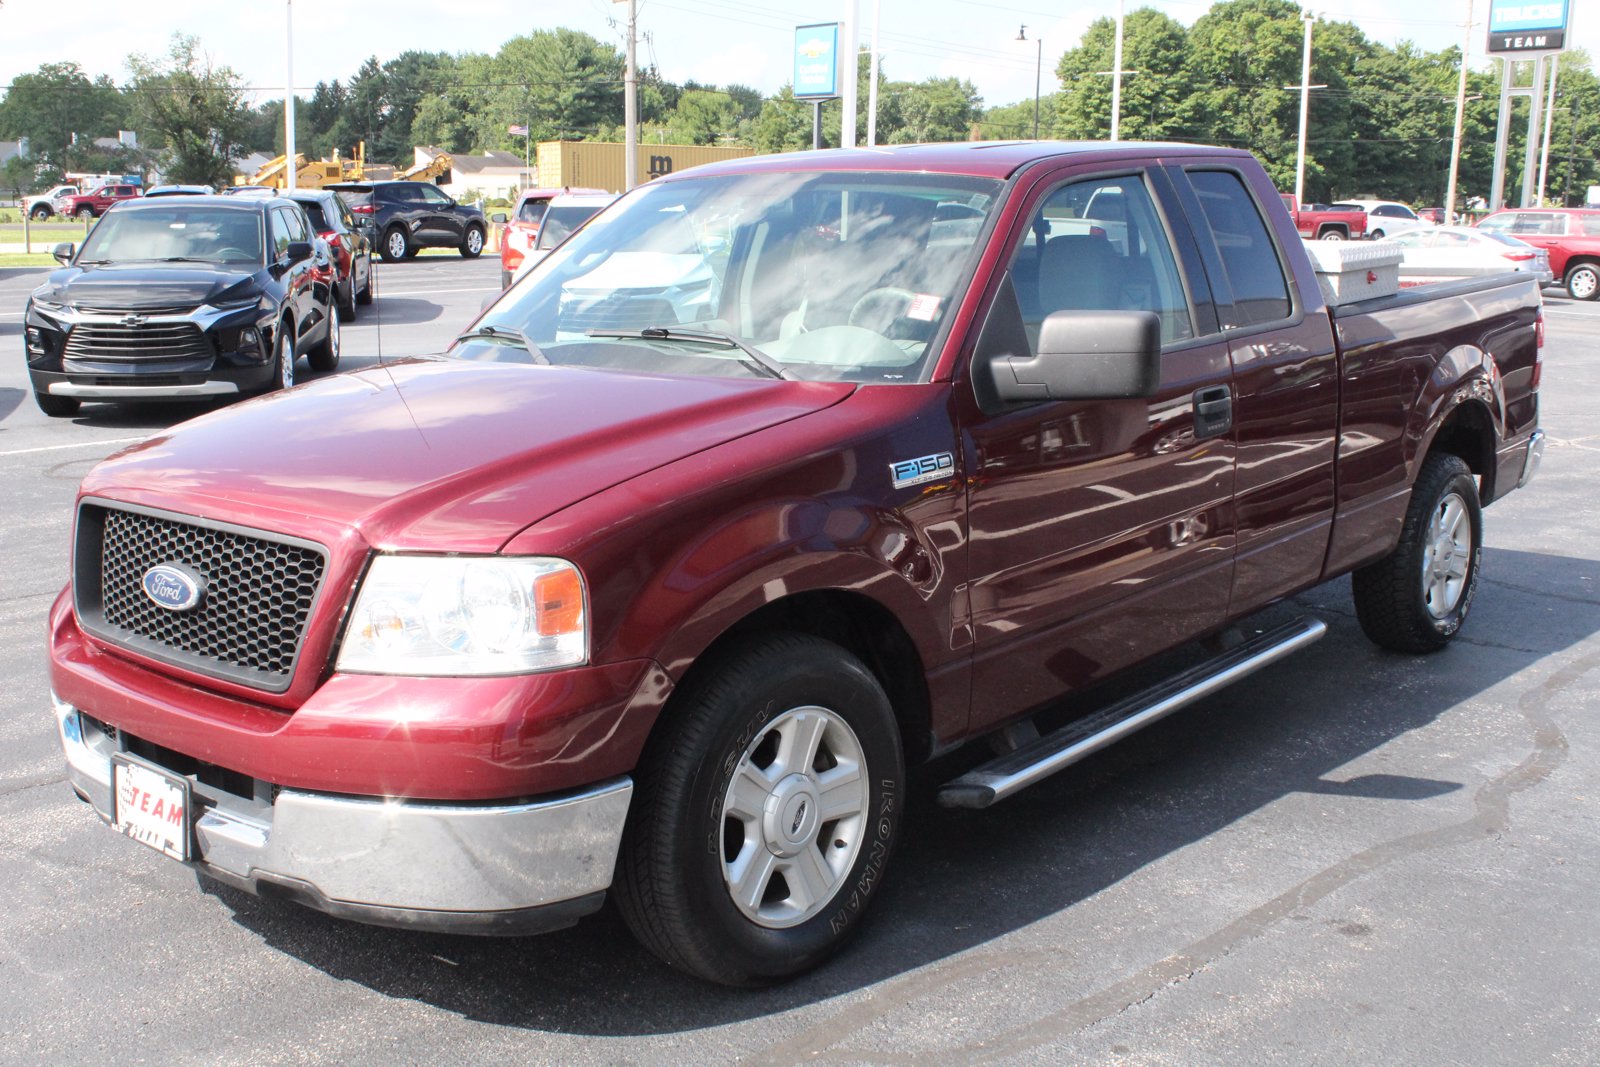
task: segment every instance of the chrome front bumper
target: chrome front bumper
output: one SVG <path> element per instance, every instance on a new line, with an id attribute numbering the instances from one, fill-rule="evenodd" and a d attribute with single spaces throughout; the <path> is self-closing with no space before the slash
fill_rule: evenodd
<path id="1" fill-rule="evenodd" d="M 442 803 L 360 798 L 295 790 L 256 782 L 254 797 L 245 797 L 189 776 L 193 809 L 192 865 L 201 873 L 251 893 L 282 895 L 335 916 L 381 925 L 459 933 L 519 935 L 563 927 L 598 909 L 609 886 L 632 791 L 632 779 L 621 777 L 551 799 L 503 804 Z M 71 785 L 108 824 L 112 818 L 112 754 L 127 750 L 129 739 L 51 695 Z"/>

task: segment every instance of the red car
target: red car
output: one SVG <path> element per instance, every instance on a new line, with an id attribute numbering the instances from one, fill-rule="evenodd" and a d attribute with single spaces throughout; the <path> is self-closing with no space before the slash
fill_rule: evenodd
<path id="1" fill-rule="evenodd" d="M 552 199 L 563 194 L 603 194 L 604 190 L 584 188 L 544 188 L 523 190 L 508 221 L 505 215 L 496 215 L 493 221 L 506 224 L 501 236 L 502 289 L 509 286 L 526 255 L 535 246 L 542 221 Z"/>
<path id="2" fill-rule="evenodd" d="M 1478 229 L 1512 236 L 1531 245 L 1548 250 L 1551 270 L 1574 300 L 1594 300 L 1600 296 L 1600 210 L 1553 208 L 1516 208 L 1502 210 L 1488 216 L 1478 223 Z"/>
<path id="3" fill-rule="evenodd" d="M 83 219 L 98 217 L 116 203 L 124 200 L 138 198 L 144 195 L 141 186 L 129 184 L 108 184 L 89 192 L 65 198 L 61 210 L 62 214 Z"/>

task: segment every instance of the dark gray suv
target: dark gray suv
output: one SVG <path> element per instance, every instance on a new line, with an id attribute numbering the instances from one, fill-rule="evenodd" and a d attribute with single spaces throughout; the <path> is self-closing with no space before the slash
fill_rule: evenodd
<path id="1" fill-rule="evenodd" d="M 486 230 L 484 215 L 479 208 L 459 204 L 431 183 L 402 180 L 333 183 L 322 188 L 338 192 L 358 219 L 371 218 L 377 248 L 386 261 L 404 260 L 426 246 L 456 248 L 464 258 L 476 258 L 484 249 Z"/>

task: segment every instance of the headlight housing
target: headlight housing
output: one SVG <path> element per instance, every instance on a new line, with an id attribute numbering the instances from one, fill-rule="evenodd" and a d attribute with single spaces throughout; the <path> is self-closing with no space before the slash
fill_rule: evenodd
<path id="1" fill-rule="evenodd" d="M 564 560 L 542 557 L 455 557 L 378 555 L 362 581 L 339 654 L 337 669 L 344 672 L 428 676 L 492 675 L 532 672 L 581 665 L 588 659 L 585 585 L 576 567 Z"/>

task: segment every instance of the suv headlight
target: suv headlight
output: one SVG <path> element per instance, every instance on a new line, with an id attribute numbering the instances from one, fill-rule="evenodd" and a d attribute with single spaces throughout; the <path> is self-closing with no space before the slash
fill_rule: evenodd
<path id="1" fill-rule="evenodd" d="M 487 675 L 532 672 L 584 664 L 587 658 L 587 626 L 584 583 L 576 567 L 563 560 L 540 557 L 450 557 L 378 555 L 363 579 L 339 654 L 338 671 L 406 675 Z"/>

